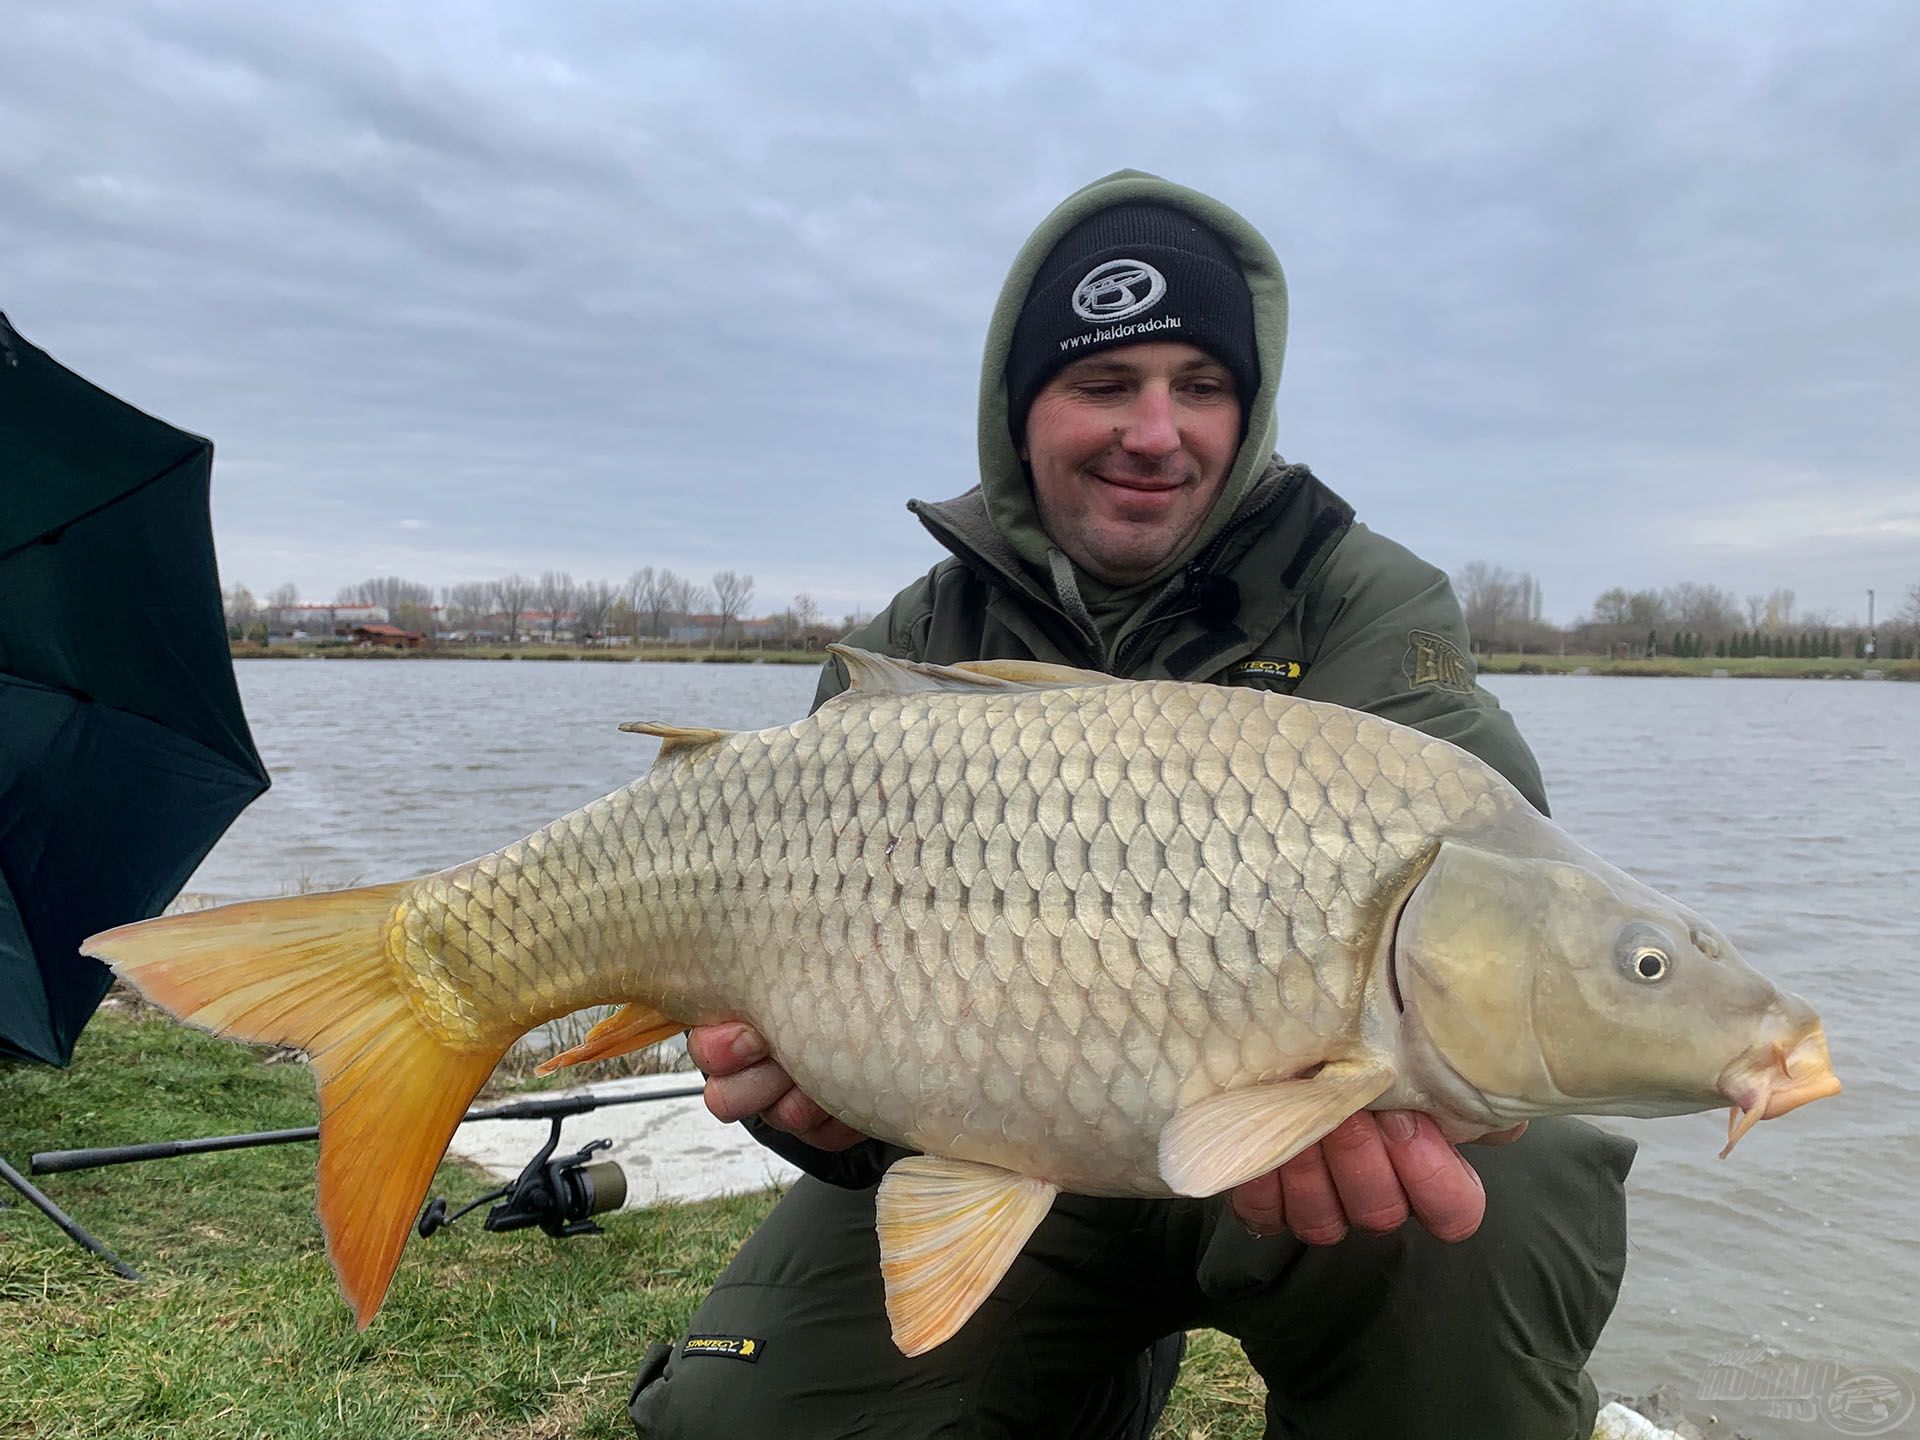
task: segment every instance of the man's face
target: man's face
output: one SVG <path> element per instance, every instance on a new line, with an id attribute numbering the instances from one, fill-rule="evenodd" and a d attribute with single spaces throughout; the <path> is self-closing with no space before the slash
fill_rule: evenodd
<path id="1" fill-rule="evenodd" d="M 1179 553 L 1200 530 L 1222 490 L 1240 442 L 1241 410 L 1228 369 L 1196 346 L 1174 342 L 1154 342 L 1114 348 L 1068 365 L 1047 382 L 1030 407 L 1021 458 L 1029 464 L 1040 521 L 1052 540 L 1085 571 L 1110 584 L 1129 585 L 1147 579 Z"/>

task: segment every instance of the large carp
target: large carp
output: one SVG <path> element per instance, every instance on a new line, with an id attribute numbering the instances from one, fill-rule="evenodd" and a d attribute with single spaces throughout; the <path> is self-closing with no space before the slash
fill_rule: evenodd
<path id="1" fill-rule="evenodd" d="M 1666 1115 L 1731 1103 L 1728 1148 L 1753 1123 L 1838 1091 L 1817 1014 L 1752 971 L 1708 922 L 1577 846 L 1486 764 L 1450 744 L 1361 712 L 1239 688 L 1113 678 L 1015 661 L 938 668 L 842 649 L 853 686 L 805 721 L 749 734 L 634 723 L 665 743 L 646 776 L 503 850 L 417 880 L 172 916 L 103 933 L 84 946 L 176 1015 L 234 1037 L 304 1049 L 321 1080 L 320 1213 L 342 1287 L 364 1325 L 378 1309 L 434 1168 L 469 1101 L 512 1042 L 535 1026 L 592 1003 L 625 1004 L 555 1064 L 633 1051 L 722 1016 L 750 1021 L 803 1090 L 853 1128 L 920 1151 L 888 1171 L 877 1202 L 888 1311 L 901 1349 L 920 1354 L 954 1333 L 995 1285 L 1060 1190 L 1099 1195 L 1209 1196 L 1276 1167 L 1361 1107 L 1422 1109 L 1460 1139 L 1554 1112 Z"/>

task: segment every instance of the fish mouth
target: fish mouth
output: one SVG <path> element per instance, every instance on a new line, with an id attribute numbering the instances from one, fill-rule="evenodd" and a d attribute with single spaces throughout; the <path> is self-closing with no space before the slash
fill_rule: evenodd
<path id="1" fill-rule="evenodd" d="M 1790 1046 L 1777 1043 L 1764 1044 L 1758 1055 L 1745 1056 L 1725 1073 L 1719 1090 L 1731 1103 L 1727 1143 L 1720 1153 L 1721 1159 L 1729 1155 L 1739 1140 L 1761 1120 L 1776 1118 L 1801 1106 L 1842 1092 L 1842 1084 L 1833 1072 L 1824 1031 L 1817 1026 Z"/>

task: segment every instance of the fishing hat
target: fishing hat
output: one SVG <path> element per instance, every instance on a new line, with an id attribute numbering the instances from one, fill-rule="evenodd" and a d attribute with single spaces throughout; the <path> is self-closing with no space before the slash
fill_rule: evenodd
<path id="1" fill-rule="evenodd" d="M 1259 372 L 1251 292 L 1230 247 L 1213 231 L 1183 210 L 1160 204 L 1133 202 L 1107 207 L 1068 230 L 1040 264 L 1014 328 L 1005 367 L 1010 424 L 1017 442 L 1023 435 L 1028 408 L 1045 383 L 1069 362 L 1118 346 L 1160 340 L 1191 343 L 1218 359 L 1230 372 L 1243 407 L 1258 392 Z"/>

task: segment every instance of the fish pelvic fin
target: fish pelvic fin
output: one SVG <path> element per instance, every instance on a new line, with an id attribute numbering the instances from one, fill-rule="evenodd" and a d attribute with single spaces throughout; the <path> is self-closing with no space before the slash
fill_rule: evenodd
<path id="1" fill-rule="evenodd" d="M 886 1307 L 896 1345 L 907 1357 L 926 1353 L 954 1335 L 992 1292 L 1053 1203 L 1057 1186 L 978 1162 L 923 1155 L 905 1158 L 886 1171 L 875 1202 Z"/>
<path id="2" fill-rule="evenodd" d="M 1179 1109 L 1162 1132 L 1159 1141 L 1159 1167 L 1162 1178 L 1177 1195 L 1209 1197 L 1269 1172 L 1325 1136 L 1343 1120 L 1383 1093 L 1395 1078 L 1390 1066 L 1375 1060 L 1329 1062 L 1311 1077 L 1265 1083 L 1222 1092 Z"/>
<path id="3" fill-rule="evenodd" d="M 536 1068 L 536 1074 L 546 1075 L 564 1067 L 640 1051 L 685 1032 L 690 1027 L 684 1022 L 675 1020 L 640 1002 L 632 1002 L 594 1025 L 580 1043 L 541 1062 Z"/>
<path id="4" fill-rule="evenodd" d="M 298 1048 L 306 1053 L 319 1081 L 320 1121 L 318 1207 L 330 1259 L 361 1329 L 379 1310 L 439 1160 L 469 1104 L 506 1050 L 506 1043 L 460 1046 L 423 1024 L 389 959 L 388 941 L 413 881 L 238 904 L 121 926 L 87 939 L 82 952 L 105 961 L 150 999 L 181 1019 L 231 1038 Z"/>

